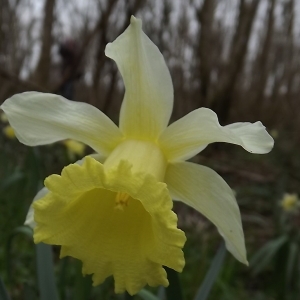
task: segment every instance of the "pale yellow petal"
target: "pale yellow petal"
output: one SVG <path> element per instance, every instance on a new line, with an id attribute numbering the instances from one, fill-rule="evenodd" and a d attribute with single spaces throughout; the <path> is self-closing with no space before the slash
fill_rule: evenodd
<path id="1" fill-rule="evenodd" d="M 82 166 L 76 165 L 70 165 L 64 168 L 62 175 L 52 175 L 46 179 L 45 184 L 50 191 L 45 197 L 34 204 L 36 226 L 34 236 L 35 242 L 41 242 L 62 245 L 61 256 L 70 255 L 83 261 L 83 274 L 93 274 L 94 285 L 100 284 L 106 277 L 113 275 L 115 282 L 115 292 L 120 293 L 126 290 L 131 294 L 136 294 L 146 283 L 152 286 L 163 285 L 169 285 L 162 264 L 181 272 L 184 265 L 182 249 L 185 239 L 184 233 L 176 228 L 177 218 L 172 211 L 172 202 L 165 184 L 157 182 L 153 176 L 131 172 L 131 166 L 125 161 L 121 162 L 117 169 L 105 170 L 102 164 L 87 156 Z"/>
<path id="2" fill-rule="evenodd" d="M 217 115 L 211 110 L 206 108 L 201 108 L 195 110 L 172 124 L 163 132 L 159 139 L 159 143 L 170 161 L 182 160 L 186 160 L 192 157 L 204 149 L 208 144 L 216 142 L 223 142 L 230 143 L 242 146 L 246 150 L 250 152 L 259 154 L 268 153 L 272 148 L 274 144 L 274 140 L 267 132 L 261 122 L 251 123 L 234 123 L 226 126 L 222 126 L 219 124 Z"/>
<path id="3" fill-rule="evenodd" d="M 179 200 L 194 208 L 205 216 L 216 225 L 218 230 L 225 240 L 227 249 L 241 262 L 247 264 L 245 244 L 244 237 L 239 209 L 231 188 L 227 184 L 218 174 L 209 168 L 192 163 L 184 162 L 177 162 L 179 163 L 170 164 L 167 170 L 165 181 L 173 199 Z"/>
<path id="4" fill-rule="evenodd" d="M 96 151 L 107 156 L 122 138 L 122 134 L 118 128 L 108 117 L 95 107 L 86 103 L 71 101 L 64 98 L 58 95 L 34 92 L 25 92 L 27 93 L 17 94 L 6 100 L 1 106 L 14 130 L 17 137 L 22 143 L 30 146 L 43 145 L 70 138 L 84 143 L 90 146 Z"/>
<path id="5" fill-rule="evenodd" d="M 122 105 L 120 117 L 120 128 L 125 135 L 131 138 L 152 139 L 156 139 L 161 132 L 165 129 L 169 121 L 173 105 L 173 87 L 170 75 L 162 54 L 154 44 L 145 34 L 142 30 L 142 21 L 132 16 L 130 26 L 112 43 L 108 44 L 105 50 L 105 54 L 116 62 L 125 84 L 125 96 Z"/>

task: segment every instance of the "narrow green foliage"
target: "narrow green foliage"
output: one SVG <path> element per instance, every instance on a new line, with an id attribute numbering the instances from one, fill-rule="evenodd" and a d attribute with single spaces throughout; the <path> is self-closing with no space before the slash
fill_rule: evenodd
<path id="1" fill-rule="evenodd" d="M 286 278 L 286 285 L 288 286 L 292 281 L 294 276 L 297 275 L 297 270 L 296 268 L 299 262 L 298 260 L 299 252 L 299 246 L 297 243 L 293 242 L 289 245 L 289 251 L 287 263 Z"/>
<path id="2" fill-rule="evenodd" d="M 20 226 L 16 228 L 15 228 L 9 237 L 6 246 L 6 259 L 7 275 L 10 282 L 12 278 L 11 269 L 12 271 L 12 265 L 13 259 L 12 255 L 11 255 L 13 251 L 12 250 L 13 242 L 16 236 L 20 234 L 27 236 L 28 238 L 32 240 L 33 234 L 33 233 L 32 229 L 27 226 Z"/>
<path id="3" fill-rule="evenodd" d="M 279 250 L 287 241 L 288 237 L 284 235 L 285 236 L 281 236 L 276 239 L 270 241 L 261 248 L 252 258 L 249 265 L 253 267 L 253 275 L 257 275 L 258 274 L 268 265 Z"/>
<path id="4" fill-rule="evenodd" d="M 7 177 L 2 181 L 1 180 L 0 187 L 0 191 L 3 192 L 8 189 L 15 186 L 13 185 L 15 185 L 25 177 L 23 173 L 18 170 L 15 170 L 11 175 Z"/>
<path id="5" fill-rule="evenodd" d="M 6 290 L 1 278 L 0 279 L 0 299 L 3 300 L 10 300 L 10 298 L 7 291 Z"/>
<path id="6" fill-rule="evenodd" d="M 216 280 L 224 261 L 226 250 L 225 244 L 223 241 L 217 252 L 212 262 L 203 282 L 200 287 L 196 295 L 195 300 L 206 300 L 209 295 L 210 292 L 212 287 Z"/>
<path id="7" fill-rule="evenodd" d="M 144 300 L 161 300 L 156 296 L 154 295 L 150 292 L 144 289 L 142 289 L 142 290 L 138 292 L 138 296 Z"/>
<path id="8" fill-rule="evenodd" d="M 40 297 L 41 300 L 58 300 L 58 295 L 55 282 L 53 262 L 52 247 L 42 243 L 36 245 L 37 272 L 38 278 L 38 282 Z"/>

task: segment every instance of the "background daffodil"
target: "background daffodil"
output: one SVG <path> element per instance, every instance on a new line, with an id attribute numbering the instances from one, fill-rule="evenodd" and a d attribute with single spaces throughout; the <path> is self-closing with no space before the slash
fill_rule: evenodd
<path id="1" fill-rule="evenodd" d="M 13 128 L 9 125 L 8 125 L 3 128 L 3 132 L 6 137 L 10 139 L 14 139 L 15 137 L 15 133 Z"/>
<path id="2" fill-rule="evenodd" d="M 300 206 L 300 202 L 297 194 L 295 194 L 285 193 L 281 201 L 280 200 L 280 205 L 283 209 L 284 211 L 289 212 L 296 211 Z"/>
<path id="3" fill-rule="evenodd" d="M 65 140 L 62 142 L 63 144 L 66 148 L 69 160 L 71 161 L 75 161 L 76 159 L 74 158 L 79 157 L 83 157 L 86 147 L 86 145 L 80 142 L 74 140 L 68 139 L 69 140 Z"/>
<path id="4" fill-rule="evenodd" d="M 116 62 L 123 78 L 126 90 L 120 113 L 119 128 L 98 109 L 85 103 L 73 102 L 56 95 L 31 92 L 16 95 L 5 101 L 1 108 L 5 111 L 18 139 L 23 143 L 30 146 L 41 145 L 65 139 L 75 139 L 92 147 L 98 153 L 93 157 L 87 157 L 78 163 L 65 167 L 61 175 L 51 175 L 45 181 L 45 188 L 37 195 L 28 215 L 26 223 L 35 227 L 34 241 L 62 245 L 61 256 L 69 255 L 83 260 L 83 273 L 93 273 L 94 284 L 100 284 L 107 276 L 114 275 L 116 292 L 128 291 L 133 294 L 146 284 L 154 286 L 168 283 L 162 264 L 181 272 L 184 264 L 182 249 L 185 239 L 184 233 L 176 228 L 177 219 L 172 210 L 172 198 L 183 202 L 199 211 L 214 223 L 225 240 L 227 248 L 239 261 L 247 264 L 245 245 L 239 209 L 232 191 L 222 178 L 212 169 L 185 161 L 204 149 L 211 142 L 226 142 L 236 144 L 253 153 L 267 153 L 273 148 L 273 140 L 261 123 L 236 123 L 222 127 L 215 113 L 207 108 L 199 108 L 167 127 L 173 107 L 173 88 L 170 75 L 162 55 L 157 48 L 143 32 L 141 21 L 132 17 L 130 26 L 114 42 L 107 45 L 105 53 Z"/>
<path id="5" fill-rule="evenodd" d="M 14 130 L 10 125 L 6 125 L 2 130 L 3 134 L 8 138 L 11 139 L 15 139 L 15 134 Z M 1 122 L 5 123 L 9 122 L 8 121 L 7 117 L 4 112 L 0 113 L 0 118 Z"/>

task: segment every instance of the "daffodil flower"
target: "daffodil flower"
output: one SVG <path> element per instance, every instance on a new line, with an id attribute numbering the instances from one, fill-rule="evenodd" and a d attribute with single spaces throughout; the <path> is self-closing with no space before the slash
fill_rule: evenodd
<path id="1" fill-rule="evenodd" d="M 7 138 L 11 139 L 15 139 L 15 134 L 14 130 L 10 125 L 6 125 L 2 130 L 3 133 Z M 0 118 L 1 122 L 6 123 L 8 122 L 7 116 L 4 114 L 6 113 L 0 112 Z"/>
<path id="2" fill-rule="evenodd" d="M 130 26 L 114 42 L 107 45 L 105 54 L 116 62 L 125 83 L 125 94 L 120 113 L 119 128 L 100 111 L 89 104 L 70 101 L 56 95 L 31 92 L 16 95 L 7 100 L 1 107 L 5 112 L 20 141 L 29 146 L 43 145 L 65 139 L 75 139 L 92 147 L 98 154 L 93 157 L 87 157 L 77 164 L 72 164 L 64 168 L 61 175 L 52 175 L 45 179 L 45 187 L 36 197 L 25 223 L 34 226 L 34 241 L 61 245 L 61 257 L 70 255 L 83 261 L 83 274 L 93 274 L 94 285 L 100 284 L 109 275 L 114 275 L 116 292 L 127 291 L 133 295 L 146 284 L 152 286 L 169 284 L 163 265 L 180 272 L 185 264 L 182 249 L 186 236 L 177 227 L 177 217 L 172 211 L 172 198 L 183 202 L 200 212 L 214 223 L 225 240 L 227 248 L 240 262 L 247 264 L 244 238 L 239 209 L 232 190 L 218 174 L 209 168 L 186 161 L 214 142 L 226 142 L 236 144 L 253 153 L 268 153 L 273 146 L 273 141 L 261 123 L 235 123 L 224 127 L 219 124 L 216 114 L 208 108 L 199 108 L 167 127 L 173 107 L 173 88 L 170 75 L 162 55 L 158 49 L 143 32 L 141 20 L 132 17 Z"/>
<path id="3" fill-rule="evenodd" d="M 6 123 L 8 122 L 8 119 L 6 115 L 4 114 L 6 113 L 0 112 L 0 118 L 1 122 Z"/>
<path id="4" fill-rule="evenodd" d="M 289 212 L 295 212 L 300 206 L 300 202 L 297 194 L 295 194 L 285 193 L 280 203 L 280 205 L 284 211 Z"/>
<path id="5" fill-rule="evenodd" d="M 3 129 L 4 130 L 2 130 L 5 136 L 10 139 L 15 139 L 15 134 L 14 130 L 10 125 L 6 125 Z"/>
<path id="6" fill-rule="evenodd" d="M 80 142 L 74 140 L 68 139 L 66 140 L 64 140 L 63 143 L 66 148 L 69 160 L 71 161 L 75 161 L 76 156 L 82 157 L 84 154 L 86 147 L 86 145 Z"/>

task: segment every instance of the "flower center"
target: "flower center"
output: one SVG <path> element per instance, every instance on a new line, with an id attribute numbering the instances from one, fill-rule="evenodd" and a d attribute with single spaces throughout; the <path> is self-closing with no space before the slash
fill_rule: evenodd
<path id="1" fill-rule="evenodd" d="M 130 196 L 130 195 L 124 192 L 118 192 L 115 199 L 115 209 L 118 209 L 123 211 L 125 206 L 126 208 L 128 205 L 129 200 Z"/>
<path id="2" fill-rule="evenodd" d="M 121 161 L 127 161 L 131 166 L 131 172 L 136 173 L 150 174 L 153 176 L 159 181 L 163 182 L 167 165 L 167 162 L 164 155 L 159 147 L 155 143 L 147 141 L 133 140 L 126 140 L 115 148 L 109 156 L 104 163 L 105 169 L 109 169 L 117 167 Z"/>

